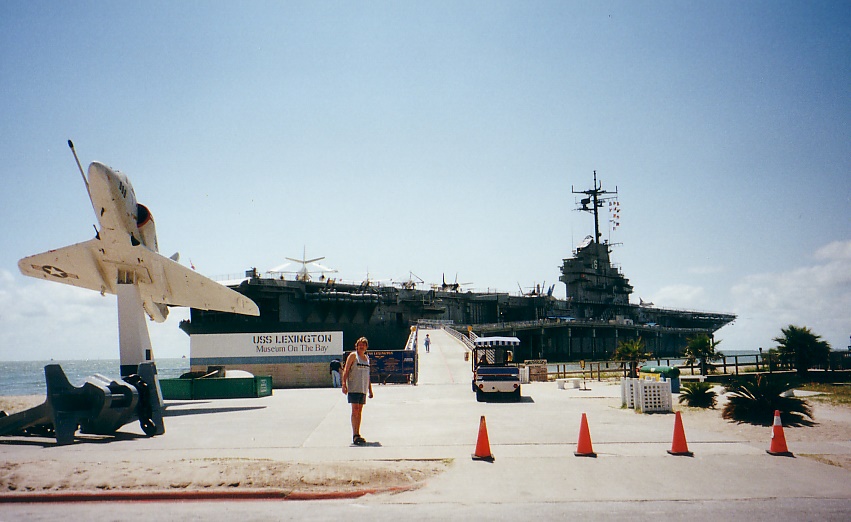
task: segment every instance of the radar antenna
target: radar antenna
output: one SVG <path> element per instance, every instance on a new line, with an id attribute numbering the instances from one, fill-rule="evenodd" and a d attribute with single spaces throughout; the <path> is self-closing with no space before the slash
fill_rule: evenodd
<path id="1" fill-rule="evenodd" d="M 595 227 L 594 243 L 599 244 L 601 236 L 599 224 L 599 208 L 603 207 L 604 202 L 613 199 L 617 198 L 617 185 L 614 191 L 602 190 L 602 183 L 597 181 L 596 170 L 593 171 L 594 181 L 594 188 L 590 190 L 580 191 L 576 191 L 572 185 L 571 188 L 573 194 L 582 194 L 589 196 L 580 200 L 581 207 L 575 210 L 585 211 L 593 214 Z"/>

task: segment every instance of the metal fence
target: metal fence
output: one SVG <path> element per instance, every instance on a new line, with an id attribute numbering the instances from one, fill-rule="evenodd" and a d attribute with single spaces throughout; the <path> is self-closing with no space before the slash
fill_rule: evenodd
<path id="1" fill-rule="evenodd" d="M 724 356 L 716 361 L 706 362 L 709 375 L 738 375 L 742 373 L 764 372 L 769 373 L 794 371 L 794 365 L 789 361 L 783 361 L 767 354 L 757 354 L 753 355 L 738 355 Z M 548 378 L 563 378 L 588 375 L 601 381 L 603 376 L 612 377 L 618 376 L 627 377 L 629 372 L 629 361 L 587 361 L 585 369 L 576 369 L 577 362 L 561 363 L 548 363 Z M 656 358 L 642 363 L 655 361 L 658 366 L 667 366 L 676 367 L 681 370 L 681 375 L 701 375 L 701 361 L 685 361 L 681 358 Z M 851 352 L 831 352 L 827 365 L 814 365 L 810 369 L 820 371 L 835 371 L 851 369 Z"/>

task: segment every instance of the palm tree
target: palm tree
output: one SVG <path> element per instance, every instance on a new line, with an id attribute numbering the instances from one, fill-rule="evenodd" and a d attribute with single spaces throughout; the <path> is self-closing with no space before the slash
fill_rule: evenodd
<path id="1" fill-rule="evenodd" d="M 831 347 L 827 341 L 821 340 L 821 336 L 814 334 L 809 328 L 790 325 L 786 328 L 781 328 L 782 336 L 772 339 L 778 343 L 777 349 L 781 357 L 794 363 L 799 377 L 806 378 L 810 367 L 819 364 L 827 363 Z"/>
<path id="2" fill-rule="evenodd" d="M 637 368 L 639 363 L 649 358 L 650 354 L 644 351 L 644 341 L 640 338 L 623 341 L 619 341 L 617 346 L 613 354 L 613 359 L 620 361 L 625 361 L 629 363 L 629 376 L 633 378 L 637 377 Z"/>
<path id="3" fill-rule="evenodd" d="M 774 412 L 780 410 L 783 424 L 793 426 L 812 425 L 813 413 L 807 402 L 800 398 L 789 396 L 786 392 L 791 389 L 792 385 L 784 381 L 770 378 L 764 375 L 758 375 L 755 380 L 750 378 L 734 383 L 727 387 L 728 395 L 728 402 L 722 410 L 722 418 L 742 422 L 765 425 L 770 425 L 773 421 Z"/>
<path id="4" fill-rule="evenodd" d="M 715 349 L 721 341 L 716 341 L 703 333 L 695 337 L 688 339 L 687 344 L 684 350 L 684 354 L 689 364 L 693 364 L 695 360 L 699 360 L 701 368 L 701 375 L 707 375 L 707 361 L 712 361 L 720 359 L 724 357 L 723 353 Z"/>

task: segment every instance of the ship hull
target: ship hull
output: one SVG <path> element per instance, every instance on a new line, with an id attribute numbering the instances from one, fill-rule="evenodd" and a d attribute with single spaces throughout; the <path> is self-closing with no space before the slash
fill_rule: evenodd
<path id="1" fill-rule="evenodd" d="M 448 292 L 380 287 L 363 288 L 356 285 L 331 285 L 320 283 L 252 278 L 233 288 L 251 298 L 259 305 L 261 313 L 257 318 L 219 312 L 192 310 L 190 320 L 182 323 L 180 327 L 190 335 L 201 334 L 300 332 L 341 332 L 345 351 L 353 349 L 355 340 L 362 336 L 369 338 L 370 350 L 403 350 L 413 327 L 419 324 L 447 324 L 465 333 L 469 329 L 480 335 L 498 335 L 517 336 L 523 341 L 524 351 L 518 354 L 520 360 L 545 358 L 551 361 L 565 362 L 583 359 L 609 359 L 620 341 L 642 338 L 649 353 L 662 357 L 680 356 L 689 338 L 702 334 L 713 335 L 717 330 L 735 319 L 735 315 L 648 307 L 630 304 L 558 299 L 545 296 L 513 296 L 503 293 Z"/>

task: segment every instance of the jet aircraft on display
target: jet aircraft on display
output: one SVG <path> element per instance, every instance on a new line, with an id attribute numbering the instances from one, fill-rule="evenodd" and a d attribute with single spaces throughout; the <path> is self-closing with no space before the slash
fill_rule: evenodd
<path id="1" fill-rule="evenodd" d="M 153 217 L 148 208 L 137 202 L 134 190 L 127 176 L 99 162 L 90 163 L 87 179 L 77 158 L 77 162 L 99 225 L 94 239 L 23 258 L 17 264 L 24 275 L 107 293 L 118 295 L 119 323 L 122 375 L 125 368 L 152 359 L 144 313 L 156 322 L 163 322 L 168 314 L 168 306 L 180 306 L 258 316 L 260 310 L 252 300 L 178 263 L 177 253 L 169 258 L 159 254 Z M 71 140 L 68 145 L 74 150 Z"/>

